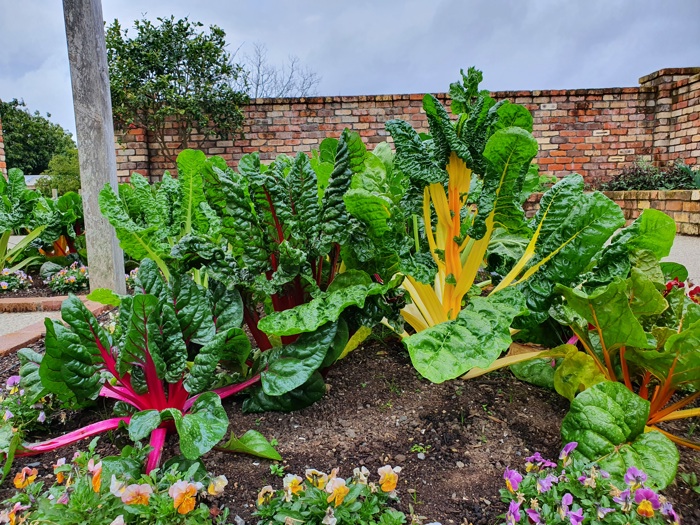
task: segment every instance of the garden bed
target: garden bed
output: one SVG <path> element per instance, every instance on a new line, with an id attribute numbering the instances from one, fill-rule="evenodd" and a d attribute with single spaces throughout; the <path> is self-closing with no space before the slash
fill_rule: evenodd
<path id="1" fill-rule="evenodd" d="M 498 372 L 470 381 L 455 381 L 436 385 L 421 379 L 412 367 L 404 350 L 398 342 L 373 340 L 330 369 L 326 379 L 329 389 L 327 396 L 311 407 L 294 413 L 241 414 L 239 402 L 225 402 L 232 430 L 239 436 L 248 429 L 255 429 L 270 439 L 277 438 L 285 472 L 301 474 L 309 467 L 327 471 L 339 465 L 343 476 L 351 475 L 353 467 L 364 465 L 372 471 L 387 463 L 402 466 L 398 491 L 401 501 L 399 508 L 408 514 L 410 505 L 426 522 L 488 524 L 500 523 L 497 516 L 505 512 L 506 506 L 500 502 L 498 491 L 503 487 L 503 472 L 506 467 L 522 469 L 525 457 L 538 450 L 551 459 L 557 456 L 561 444 L 559 428 L 569 402 L 556 394 L 516 380 L 509 372 Z M 216 504 L 227 506 L 249 523 L 256 521 L 251 516 L 258 490 L 267 483 L 280 488 L 283 481 L 270 473 L 270 461 L 213 451 L 203 458 L 210 472 L 226 475 L 231 484 Z M 682 514 L 686 524 L 700 523 L 697 496 L 679 478 L 665 492 Z M 16 460 L 13 473 L 25 465 L 37 466 L 41 479 L 53 479 L 51 466 L 60 457 L 71 457 L 74 451 L 88 445 L 83 442 L 55 453 Z M 111 408 L 100 404 L 96 409 L 66 415 L 65 424 L 51 424 L 57 435 L 102 418 Z M 128 440 L 124 433 L 116 433 L 102 439 L 98 449 L 104 454 L 115 454 Z M 680 472 L 699 472 L 700 453 L 681 448 Z M 3 358 L 0 368 L 2 382 L 17 369 L 16 357 Z M 165 457 L 176 454 L 176 439 L 175 435 L 168 440 Z M 10 482 L 0 487 L 0 498 L 9 497 L 13 491 Z M 685 435 L 693 432 L 693 427 L 680 422 L 674 429 Z"/>

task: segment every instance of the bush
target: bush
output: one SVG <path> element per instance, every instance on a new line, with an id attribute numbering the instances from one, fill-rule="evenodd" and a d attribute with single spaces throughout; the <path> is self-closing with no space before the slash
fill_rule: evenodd
<path id="1" fill-rule="evenodd" d="M 53 156 L 48 165 L 48 169 L 44 173 L 46 176 L 39 179 L 36 183 L 36 189 L 48 198 L 52 196 L 52 189 L 57 189 L 59 195 L 63 195 L 68 192 L 78 192 L 80 189 L 80 179 L 78 153 L 77 149 L 72 149 L 64 153 L 58 154 Z"/>
<path id="2" fill-rule="evenodd" d="M 638 162 L 635 166 L 623 169 L 619 176 L 612 180 L 599 186 L 602 191 L 652 190 L 671 190 L 694 189 L 700 188 L 700 171 L 694 170 L 679 160 L 665 171 L 660 170 L 647 162 Z"/>

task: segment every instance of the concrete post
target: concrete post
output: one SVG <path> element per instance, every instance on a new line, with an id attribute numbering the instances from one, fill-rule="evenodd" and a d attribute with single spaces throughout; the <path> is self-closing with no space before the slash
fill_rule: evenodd
<path id="1" fill-rule="evenodd" d="M 114 229 L 101 214 L 98 203 L 98 194 L 107 182 L 117 191 L 117 178 L 113 123 L 101 0 L 63 0 L 64 15 L 72 84 L 86 234 L 91 289 L 108 288 L 122 294 L 126 292 L 125 285 L 123 252 L 119 246 Z"/>

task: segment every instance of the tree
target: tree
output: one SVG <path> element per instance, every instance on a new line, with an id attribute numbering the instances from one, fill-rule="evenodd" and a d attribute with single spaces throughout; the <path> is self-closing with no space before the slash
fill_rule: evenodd
<path id="1" fill-rule="evenodd" d="M 299 58 L 295 56 L 289 56 L 287 64 L 279 67 L 270 64 L 267 57 L 267 49 L 265 45 L 260 43 L 254 43 L 252 54 L 243 56 L 243 64 L 246 71 L 246 78 L 248 86 L 248 94 L 253 98 L 305 97 L 315 95 L 317 87 L 321 80 L 319 75 L 307 67 L 302 65 Z"/>
<path id="2" fill-rule="evenodd" d="M 55 188 L 60 196 L 70 191 L 77 192 L 80 190 L 80 175 L 78 153 L 77 149 L 71 149 L 66 152 L 54 156 L 49 163 L 48 169 L 44 172 L 47 176 L 39 178 L 36 183 L 36 189 L 47 197 L 51 197 L 51 190 Z"/>
<path id="3" fill-rule="evenodd" d="M 26 174 L 38 174 L 45 171 L 54 155 L 64 153 L 76 147 L 71 135 L 59 125 L 48 120 L 51 116 L 48 112 L 44 118 L 37 110 L 31 114 L 23 100 L 14 99 L 9 102 L 0 101 L 0 119 L 2 123 L 5 146 L 6 161 L 8 169 L 17 168 L 21 170 Z"/>
<path id="4" fill-rule="evenodd" d="M 233 87 L 241 83 L 242 67 L 232 62 L 230 54 L 226 51 L 225 32 L 213 24 L 207 32 L 202 31 L 203 24 L 191 21 L 187 18 L 176 20 L 172 17 L 158 19 L 158 26 L 145 19 L 134 22 L 136 36 L 129 38 L 116 19 L 106 30 L 106 40 L 113 111 L 116 126 L 124 130 L 133 125 L 148 130 L 156 140 L 165 155 L 174 158 L 176 152 L 169 149 L 178 144 L 166 141 L 166 127 L 177 121 L 179 149 L 200 147 L 203 141 L 214 135 L 224 138 L 232 137 L 242 127 L 243 115 L 240 106 L 248 102 L 247 94 Z M 195 132 L 200 136 L 198 140 L 192 140 Z"/>

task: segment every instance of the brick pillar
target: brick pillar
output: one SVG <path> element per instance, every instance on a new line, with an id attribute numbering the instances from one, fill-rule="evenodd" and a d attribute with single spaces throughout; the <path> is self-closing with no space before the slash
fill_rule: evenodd
<path id="1" fill-rule="evenodd" d="M 655 100 L 655 124 L 653 134 L 652 157 L 653 164 L 658 167 L 665 167 L 672 158 L 670 149 L 675 123 L 673 112 L 675 89 L 678 81 L 683 80 L 700 73 L 700 68 L 670 68 L 660 70 L 639 79 L 641 89 L 651 95 L 649 100 Z"/>
<path id="2" fill-rule="evenodd" d="M 2 121 L 0 121 L 0 174 L 7 175 L 7 169 L 5 152 L 2 128 Z"/>

